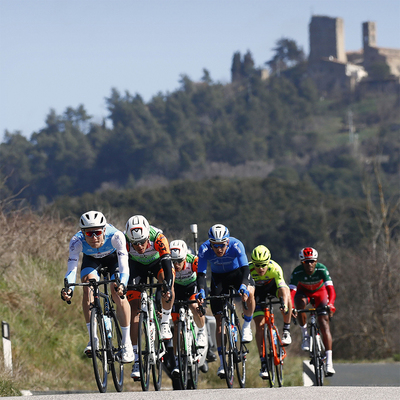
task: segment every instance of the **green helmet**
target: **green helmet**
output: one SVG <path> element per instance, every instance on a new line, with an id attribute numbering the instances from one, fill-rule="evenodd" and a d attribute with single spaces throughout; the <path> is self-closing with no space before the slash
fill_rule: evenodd
<path id="1" fill-rule="evenodd" d="M 267 264 L 270 260 L 271 258 L 271 254 L 269 250 L 266 246 L 262 245 L 258 245 L 260 246 L 255 247 L 252 252 L 251 257 L 253 263 L 259 263 L 257 264 L 263 263 Z"/>

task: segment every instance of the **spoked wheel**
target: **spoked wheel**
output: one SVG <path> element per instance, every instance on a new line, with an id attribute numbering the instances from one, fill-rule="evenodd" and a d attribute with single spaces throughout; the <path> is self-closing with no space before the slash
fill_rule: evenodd
<path id="1" fill-rule="evenodd" d="M 122 342 L 122 336 L 119 324 L 114 313 L 110 316 L 112 327 L 112 336 L 109 340 L 111 344 L 112 354 L 111 370 L 114 384 L 115 388 L 117 392 L 121 392 L 123 388 L 124 372 L 124 366 L 122 362 L 121 356 Z"/>
<path id="2" fill-rule="evenodd" d="M 243 388 L 245 387 L 246 373 L 246 358 L 247 350 L 246 346 L 242 342 L 242 333 L 240 325 L 237 322 L 236 326 L 237 338 L 234 345 L 234 359 L 236 366 L 236 370 L 239 383 L 240 387 Z"/>
<path id="3" fill-rule="evenodd" d="M 180 374 L 180 381 L 182 389 L 185 390 L 187 389 L 188 379 L 188 360 L 185 339 L 185 333 L 186 327 L 183 321 L 178 321 L 177 328 L 177 346 L 178 366 Z"/>
<path id="4" fill-rule="evenodd" d="M 268 371 L 268 378 L 269 384 L 271 388 L 274 387 L 275 381 L 275 372 L 274 359 L 272 343 L 273 338 L 272 338 L 270 333 L 269 328 L 266 324 L 265 326 L 264 332 L 265 354 L 265 359 Z"/>
<path id="5" fill-rule="evenodd" d="M 275 365 L 276 371 L 276 376 L 279 387 L 282 387 L 283 383 L 283 363 L 282 365 L 283 353 L 284 353 L 283 348 L 279 340 L 277 338 L 276 343 L 276 348 L 277 354 L 279 358 L 280 362 L 278 365 Z M 278 336 L 278 332 L 277 330 L 277 334 Z"/>
<path id="6" fill-rule="evenodd" d="M 140 378 L 141 386 L 143 391 L 148 391 L 149 387 L 150 373 L 150 365 L 149 361 L 150 349 L 150 345 L 148 339 L 148 330 L 147 321 L 144 313 L 140 313 L 139 319 L 138 336 L 138 351 L 140 374 Z"/>
<path id="7" fill-rule="evenodd" d="M 91 311 L 90 326 L 90 338 L 92 349 L 92 358 L 94 373 L 96 381 L 98 388 L 101 393 L 105 393 L 107 389 L 107 370 L 108 366 L 107 361 L 107 349 L 105 328 L 104 321 L 101 315 L 99 315 L 97 309 L 93 308 Z"/>
<path id="8" fill-rule="evenodd" d="M 160 338 L 160 333 L 158 328 L 159 326 L 158 321 L 154 318 L 154 342 L 155 360 L 155 364 L 152 365 L 152 370 L 153 382 L 155 391 L 159 391 L 161 389 L 162 377 L 162 366 L 165 349 L 164 344 Z"/>
<path id="9" fill-rule="evenodd" d="M 222 351 L 223 365 L 225 373 L 225 377 L 227 384 L 228 388 L 233 388 L 234 372 L 234 368 L 233 351 L 231 338 L 230 331 L 230 326 L 226 318 L 222 316 L 221 323 L 221 343 Z"/>
<path id="10" fill-rule="evenodd" d="M 196 340 L 194 336 L 192 336 L 192 340 L 191 349 L 188 350 L 191 351 L 191 361 L 190 365 L 188 365 L 189 374 L 188 379 L 188 389 L 197 389 L 199 372 L 199 360 L 197 360 L 198 354 L 198 350 L 196 344 Z M 193 335 L 193 333 L 189 331 L 189 335 Z"/>

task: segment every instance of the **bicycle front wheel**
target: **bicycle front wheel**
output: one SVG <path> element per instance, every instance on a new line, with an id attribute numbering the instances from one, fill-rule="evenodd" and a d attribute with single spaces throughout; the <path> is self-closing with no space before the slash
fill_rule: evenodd
<path id="1" fill-rule="evenodd" d="M 162 366 L 165 349 L 163 341 L 160 339 L 159 322 L 157 318 L 155 311 L 154 314 L 154 350 L 155 364 L 152 365 L 152 370 L 153 382 L 155 391 L 159 391 L 161 389 L 162 377 Z"/>
<path id="2" fill-rule="evenodd" d="M 177 328 L 177 348 L 178 366 L 180 374 L 180 383 L 183 390 L 187 390 L 188 378 L 188 358 L 187 354 L 188 350 L 186 345 L 185 334 L 186 327 L 183 321 L 178 321 Z"/>
<path id="3" fill-rule="evenodd" d="M 150 362 L 149 364 L 150 347 L 148 331 L 147 318 L 147 314 L 141 312 L 139 317 L 138 338 L 138 351 L 140 374 L 140 378 L 141 386 L 143 391 L 148 391 L 149 387 L 150 373 Z"/>
<path id="4" fill-rule="evenodd" d="M 269 328 L 267 324 L 265 324 L 264 327 L 264 337 L 265 357 L 265 361 L 267 366 L 268 372 L 268 378 L 269 384 L 271 388 L 274 387 L 275 383 L 275 368 L 274 363 L 273 344 L 271 334 Z"/>
<path id="5" fill-rule="evenodd" d="M 317 330 L 316 337 L 316 341 L 318 353 L 318 359 L 319 379 L 319 386 L 323 386 L 324 382 L 325 372 L 325 362 L 323 352 L 324 354 L 324 349 L 321 336 L 319 332 Z"/>
<path id="6" fill-rule="evenodd" d="M 92 349 L 92 359 L 95 378 L 100 393 L 105 393 L 107 389 L 107 372 L 108 368 L 107 359 L 107 347 L 105 327 L 103 317 L 96 307 L 91 309 L 90 326 L 90 338 Z"/>
<path id="7" fill-rule="evenodd" d="M 124 374 L 124 366 L 122 362 L 121 356 L 122 344 L 122 335 L 119 323 L 114 312 L 110 312 L 110 318 L 112 326 L 112 337 L 108 339 L 111 346 L 111 358 L 112 360 L 111 365 L 111 369 L 114 385 L 117 392 L 121 392 L 123 388 Z"/>
<path id="8" fill-rule="evenodd" d="M 275 327 L 277 340 L 276 341 L 276 348 L 277 354 L 279 358 L 279 364 L 275 365 L 276 371 L 276 376 L 279 387 L 282 387 L 283 383 L 283 348 L 278 338 L 279 337 L 279 333 L 277 327 L 276 329 Z"/>
<path id="9" fill-rule="evenodd" d="M 222 317 L 221 322 L 221 343 L 222 351 L 223 365 L 225 373 L 225 377 L 227 384 L 228 388 L 233 388 L 234 373 L 234 369 L 233 350 L 232 343 L 233 339 L 231 333 L 231 329 L 230 324 L 226 317 Z"/>
<path id="10" fill-rule="evenodd" d="M 313 365 L 314 369 L 315 378 L 315 382 L 317 386 L 322 386 L 324 382 L 321 382 L 321 378 L 320 361 L 318 351 L 317 337 L 317 333 L 315 327 L 311 325 L 311 335 L 310 333 L 311 341 L 311 346 L 310 350 L 311 354 L 311 361 Z"/>
<path id="11" fill-rule="evenodd" d="M 189 350 L 191 353 L 190 361 L 190 365 L 188 365 L 189 374 L 188 379 L 188 389 L 197 389 L 198 381 L 199 370 L 198 349 L 196 343 L 196 338 L 193 332 L 194 328 L 192 324 L 191 329 L 191 331 L 187 334 L 191 335 L 191 347 Z"/>
<path id="12" fill-rule="evenodd" d="M 247 349 L 245 345 L 242 341 L 242 333 L 241 328 L 239 323 L 237 322 L 235 326 L 237 334 L 237 340 L 234 344 L 234 359 L 236 367 L 236 371 L 240 387 L 243 388 L 245 387 L 246 373 L 246 361 Z M 237 315 L 236 318 L 237 321 Z"/>

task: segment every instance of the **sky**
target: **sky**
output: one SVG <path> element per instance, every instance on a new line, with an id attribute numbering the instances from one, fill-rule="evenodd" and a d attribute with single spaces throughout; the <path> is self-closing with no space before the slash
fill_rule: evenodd
<path id="1" fill-rule="evenodd" d="M 308 26 L 313 14 L 341 18 L 344 22 L 346 51 L 362 49 L 362 22 L 375 20 L 377 29 L 377 43 L 379 47 L 400 48 L 400 0 L 0 0 L 0 141 L 4 140 L 5 130 L 12 133 L 19 131 L 28 138 L 46 126 L 46 118 L 52 108 L 61 116 L 68 107 L 77 108 L 81 103 L 96 124 L 108 116 L 106 98 L 110 97 L 112 88 L 117 89 L 123 96 L 127 90 L 132 95 L 139 93 L 146 103 L 159 92 L 167 94 L 179 88 L 182 73 L 194 81 L 199 81 L 203 75 L 203 69 L 208 69 L 213 82 L 230 83 L 230 71 L 233 54 L 238 51 L 243 55 L 249 50 L 252 54 L 256 67 L 262 67 L 273 57 L 276 41 L 284 37 L 295 40 L 308 56 L 309 50 Z"/>

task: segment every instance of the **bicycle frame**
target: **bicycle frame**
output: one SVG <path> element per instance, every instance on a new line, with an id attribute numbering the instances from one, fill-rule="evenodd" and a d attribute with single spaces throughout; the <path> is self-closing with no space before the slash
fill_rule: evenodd
<path id="1" fill-rule="evenodd" d="M 282 363 L 286 356 L 287 355 L 277 328 L 275 325 L 275 317 L 273 312 L 273 308 L 272 303 L 278 303 L 278 301 L 274 302 L 270 297 L 267 303 L 267 305 L 264 309 L 265 325 L 264 329 L 268 329 L 271 338 L 274 338 L 276 336 L 282 348 L 283 353 L 281 358 L 278 354 L 275 340 L 271 341 L 273 352 L 274 361 L 274 365 L 276 366 Z M 266 344 L 263 339 L 263 357 L 267 358 L 266 349 Z"/>

